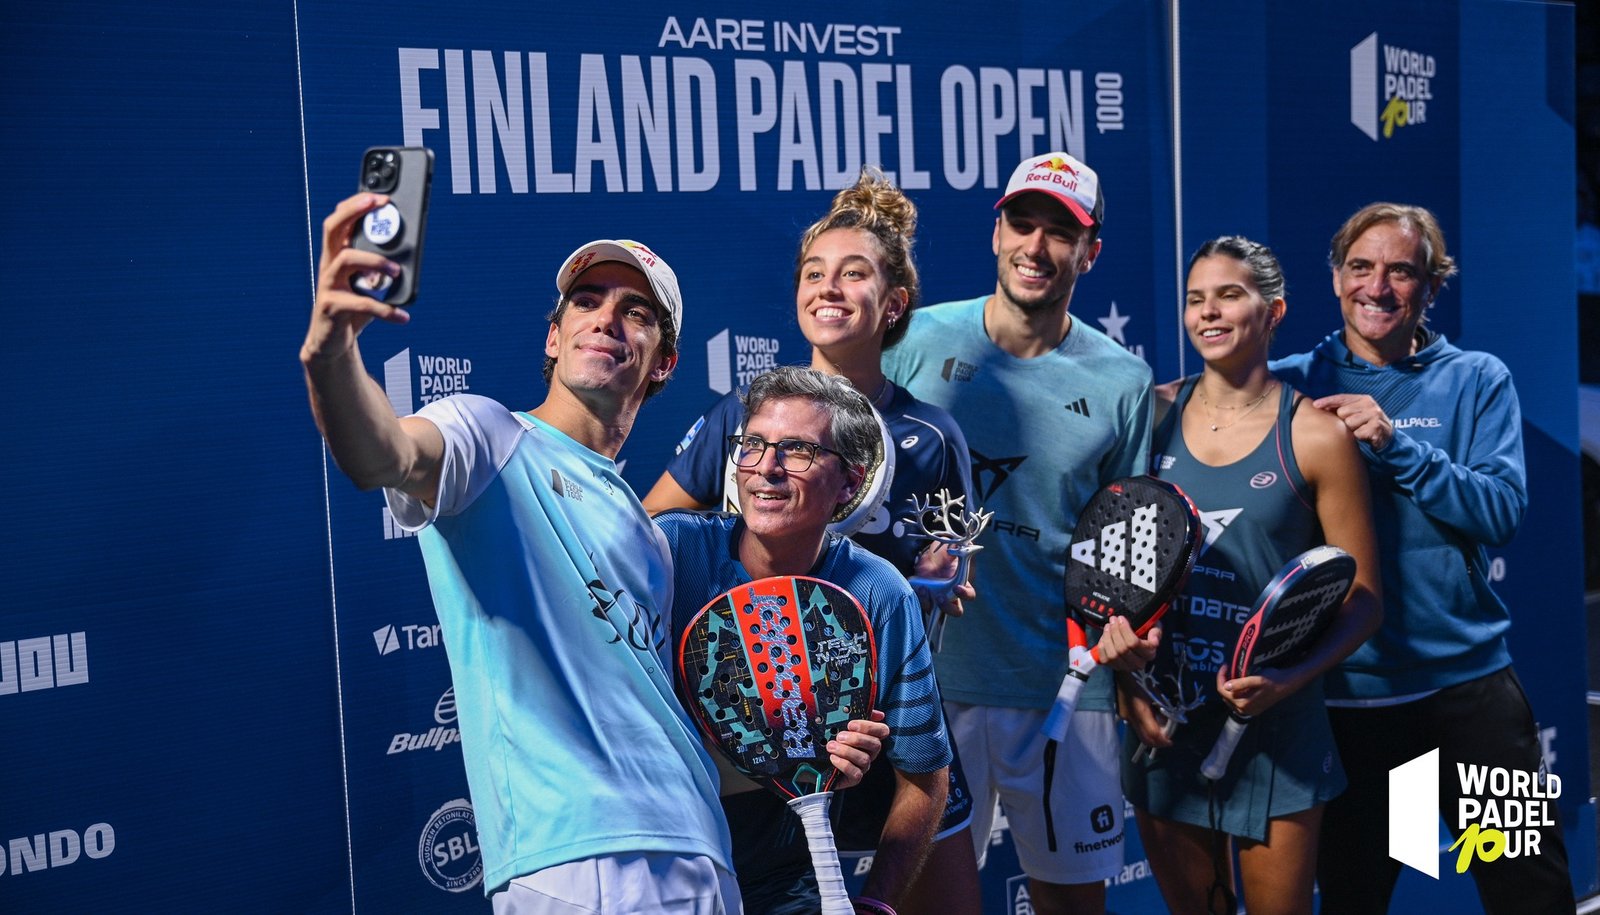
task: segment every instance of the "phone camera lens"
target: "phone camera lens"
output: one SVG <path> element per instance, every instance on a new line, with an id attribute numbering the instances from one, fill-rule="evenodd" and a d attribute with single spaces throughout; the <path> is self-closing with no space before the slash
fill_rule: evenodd
<path id="1" fill-rule="evenodd" d="M 393 150 L 370 151 L 363 161 L 362 184 L 366 190 L 381 193 L 391 192 L 398 183 L 399 159 Z"/>

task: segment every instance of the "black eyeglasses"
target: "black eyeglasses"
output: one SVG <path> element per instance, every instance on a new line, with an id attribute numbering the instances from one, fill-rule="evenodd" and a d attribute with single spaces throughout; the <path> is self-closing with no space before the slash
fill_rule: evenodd
<path id="1" fill-rule="evenodd" d="M 843 455 L 818 443 L 792 439 L 769 442 L 758 435 L 730 435 L 727 439 L 730 456 L 736 466 L 743 468 L 750 468 L 759 465 L 767 449 L 772 447 L 776 452 L 778 465 L 788 472 L 804 472 L 813 464 L 819 452 L 834 454 L 844 460 Z"/>

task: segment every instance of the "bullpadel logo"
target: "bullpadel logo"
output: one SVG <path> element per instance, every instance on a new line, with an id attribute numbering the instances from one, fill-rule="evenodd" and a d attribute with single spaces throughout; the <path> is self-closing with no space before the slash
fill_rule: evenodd
<path id="1" fill-rule="evenodd" d="M 1463 874 L 1472 864 L 1541 854 L 1539 828 L 1556 825 L 1553 802 L 1561 796 L 1561 778 L 1542 770 L 1530 771 L 1457 763 L 1450 774 L 1458 780 L 1461 793 L 1456 810 L 1444 811 L 1458 837 L 1447 851 L 1455 853 L 1455 871 Z M 1437 879 L 1439 868 L 1438 816 L 1437 801 L 1440 776 L 1439 751 L 1435 749 L 1393 769 L 1389 773 L 1389 857 Z"/>

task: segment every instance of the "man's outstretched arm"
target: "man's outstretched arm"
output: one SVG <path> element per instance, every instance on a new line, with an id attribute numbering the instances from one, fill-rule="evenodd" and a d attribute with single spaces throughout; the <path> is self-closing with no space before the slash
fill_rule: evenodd
<path id="1" fill-rule="evenodd" d="M 362 193 L 343 200 L 324 222 L 313 313 L 300 356 L 305 374 L 313 416 L 338 466 L 362 489 L 389 487 L 430 503 L 436 496 L 444 440 L 433 423 L 414 418 L 398 419 L 381 387 L 364 369 L 357 342 L 361 330 L 374 319 L 401 324 L 409 322 L 409 313 L 354 291 L 351 278 L 369 270 L 395 275 L 399 266 L 380 255 L 349 246 L 351 232 L 363 215 L 388 201 L 384 195 Z"/>

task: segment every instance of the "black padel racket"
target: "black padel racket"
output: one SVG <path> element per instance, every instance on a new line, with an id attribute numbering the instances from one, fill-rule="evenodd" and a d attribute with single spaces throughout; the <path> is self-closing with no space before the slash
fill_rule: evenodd
<path id="1" fill-rule="evenodd" d="M 1074 530 L 1064 581 L 1070 665 L 1043 728 L 1046 737 L 1058 742 L 1065 737 L 1083 685 L 1102 660 L 1098 648 L 1089 648 L 1085 626 L 1103 627 L 1114 616 L 1125 616 L 1138 636 L 1146 634 L 1184 587 L 1203 538 L 1197 509 L 1178 486 L 1151 476 L 1119 479 L 1100 489 L 1085 507 Z"/>
<path id="2" fill-rule="evenodd" d="M 1331 625 L 1355 578 L 1357 563 L 1346 551 L 1334 546 L 1320 546 L 1292 558 L 1263 589 L 1254 612 L 1237 637 L 1226 676 L 1228 680 L 1253 675 L 1265 669 L 1287 667 L 1299 661 Z M 1213 781 L 1222 777 L 1251 717 L 1232 711 L 1214 746 L 1200 768 L 1202 774 Z"/>
<path id="3" fill-rule="evenodd" d="M 836 772 L 829 760 L 826 743 L 851 720 L 869 718 L 875 695 L 875 643 L 865 612 L 852 595 L 830 583 L 802 576 L 778 576 L 740 585 L 716 597 L 699 612 L 681 637 L 678 674 L 690 710 L 700 728 L 742 774 L 782 796 L 802 819 L 826 915 L 851 915 L 852 911 L 827 814 Z"/>

